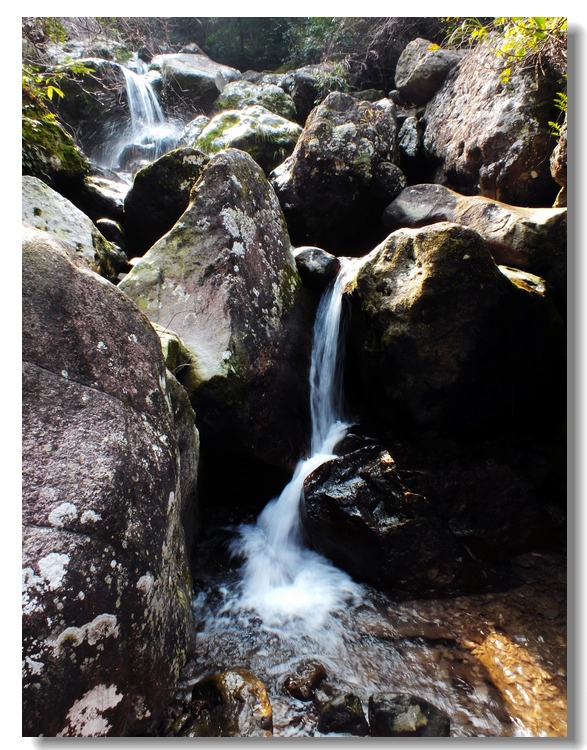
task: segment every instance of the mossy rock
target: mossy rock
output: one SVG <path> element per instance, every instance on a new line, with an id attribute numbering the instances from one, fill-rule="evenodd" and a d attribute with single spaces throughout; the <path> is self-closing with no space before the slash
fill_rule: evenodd
<path id="1" fill-rule="evenodd" d="M 229 148 L 234 148 L 245 151 L 262 167 L 267 174 L 292 153 L 302 130 L 300 126 L 259 105 L 237 110 L 228 110 L 217 115 L 202 132 L 195 142 L 195 147 L 206 153 L 213 154 Z"/>
<path id="2" fill-rule="evenodd" d="M 59 123 L 55 115 L 28 89 L 23 87 L 22 92 L 22 174 L 37 177 L 52 187 L 56 187 L 83 179 L 89 171 L 88 161 Z"/>
<path id="3" fill-rule="evenodd" d="M 246 81 L 237 81 L 227 84 L 222 93 L 215 103 L 215 109 L 219 111 L 242 109 L 253 106 L 259 105 L 272 112 L 289 120 L 295 121 L 297 114 L 296 106 L 291 96 L 284 91 L 280 86 L 270 83 L 259 85 Z"/>

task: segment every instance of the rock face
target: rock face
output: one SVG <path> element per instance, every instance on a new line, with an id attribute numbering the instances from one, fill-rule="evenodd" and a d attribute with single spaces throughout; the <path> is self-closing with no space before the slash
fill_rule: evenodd
<path id="1" fill-rule="evenodd" d="M 160 71 L 163 83 L 163 97 L 166 101 L 186 104 L 186 101 L 195 110 L 209 108 L 217 98 L 226 83 L 236 80 L 240 77 L 239 71 L 212 61 L 208 56 L 202 54 L 180 53 L 178 54 L 165 54 L 154 57 L 151 63 L 152 68 Z"/>
<path id="2" fill-rule="evenodd" d="M 424 145 L 427 155 L 438 162 L 435 180 L 464 194 L 477 194 L 516 205 L 531 206 L 551 206 L 558 190 L 550 174 L 549 159 L 554 143 L 549 133 L 548 122 L 556 84 L 543 76 L 536 81 L 532 72 L 514 72 L 508 86 L 501 85 L 499 75 L 504 63 L 490 46 L 480 45 L 466 55 L 450 73 L 442 87 L 426 107 Z"/>
<path id="3" fill-rule="evenodd" d="M 351 305 L 351 322 L 347 344 L 350 383 L 349 394 L 362 417 L 406 434 L 421 435 L 429 430 L 441 434 L 482 435 L 502 427 L 506 420 L 510 430 L 523 432 L 558 418 L 562 404 L 565 347 L 562 321 L 542 287 L 514 283 L 496 266 L 480 234 L 459 225 L 444 222 L 420 229 L 400 229 L 389 236 L 373 253 L 359 271 L 354 290 L 347 296 Z"/>
<path id="4" fill-rule="evenodd" d="M 220 111 L 227 110 L 243 109 L 253 106 L 261 106 L 271 112 L 289 120 L 295 121 L 297 113 L 294 101 L 281 87 L 271 83 L 260 85 L 247 81 L 236 81 L 227 84 L 214 104 L 215 109 Z"/>
<path id="5" fill-rule="evenodd" d="M 465 548 L 452 534 L 446 522 L 423 496 L 408 491 L 400 479 L 394 460 L 385 449 L 375 445 L 365 447 L 328 461 L 313 472 L 304 482 L 303 524 L 313 547 L 355 577 L 386 591 L 435 592 L 480 587 L 488 580 L 486 572 L 472 558 Z"/>
<path id="6" fill-rule="evenodd" d="M 188 206 L 191 189 L 200 177 L 208 160 L 205 154 L 193 148 L 180 148 L 169 152 L 136 173 L 133 184 L 124 201 L 124 227 L 132 255 L 141 256 L 159 239 L 170 230 Z"/>
<path id="7" fill-rule="evenodd" d="M 216 115 L 202 131 L 195 142 L 195 147 L 210 154 L 229 148 L 244 150 L 268 173 L 279 164 L 293 151 L 302 130 L 299 125 L 272 112 L 260 105 L 255 105 L 236 110 L 228 110 Z"/>
<path id="8" fill-rule="evenodd" d="M 341 242 L 359 233 L 374 222 L 385 204 L 385 196 L 396 196 L 405 185 L 405 179 L 396 164 L 395 140 L 396 136 L 395 106 L 388 98 L 375 103 L 359 102 L 349 95 L 336 92 L 331 94 L 312 112 L 292 155 L 272 173 L 271 179 L 283 207 L 294 244 L 316 244 L 334 253 Z"/>
<path id="9" fill-rule="evenodd" d="M 72 253 L 90 269 L 109 279 L 115 279 L 119 269 L 126 264 L 127 258 L 121 250 L 106 239 L 91 220 L 68 200 L 37 178 L 30 176 L 22 176 L 22 221 L 29 226 L 52 234 L 68 245 Z"/>
<path id="10" fill-rule="evenodd" d="M 566 116 L 562 126 L 559 138 L 550 159 L 550 165 L 551 173 L 554 179 L 561 187 L 555 203 L 555 207 L 562 207 L 567 205 L 567 118 Z"/>
<path id="11" fill-rule="evenodd" d="M 198 426 L 207 446 L 223 455 L 244 453 L 277 464 L 297 460 L 302 453 L 308 431 L 307 388 L 312 312 L 295 266 L 283 215 L 275 195 L 259 166 L 244 151 L 228 150 L 213 157 L 192 192 L 192 202 L 173 229 L 157 242 L 119 285 L 155 323 L 177 332 L 192 355 L 191 368 L 185 368 L 181 377 L 198 414 Z"/>
<path id="12" fill-rule="evenodd" d="M 371 726 L 371 735 L 378 737 L 450 737 L 450 720 L 445 713 L 427 701 L 407 694 L 397 693 L 377 693 L 369 697 L 369 718 Z"/>
<path id="13" fill-rule="evenodd" d="M 513 206 L 480 196 L 464 196 L 441 185 L 422 184 L 406 187 L 385 210 L 382 217 L 383 224 L 391 229 L 402 227 L 419 227 L 442 221 L 454 222 L 475 230 L 487 241 L 490 252 L 497 263 L 520 269 L 542 277 L 546 280 L 562 310 L 566 305 L 567 271 L 567 211 L 563 208 L 525 208 Z"/>
<path id="14" fill-rule="evenodd" d="M 160 715 L 193 648 L 195 629 L 191 607 L 191 584 L 181 517 L 192 514 L 199 444 L 192 411 L 180 387 L 170 389 L 158 339 L 145 317 L 113 285 L 74 265 L 45 232 L 29 230 L 23 245 L 23 659 L 23 734 L 27 736 L 117 736 L 132 733 Z"/>
<path id="15" fill-rule="evenodd" d="M 53 188 L 69 187 L 73 184 L 78 187 L 89 169 L 89 165 L 85 157 L 51 112 L 27 89 L 22 89 L 22 175 L 30 175 L 41 179 Z"/>
<path id="16" fill-rule="evenodd" d="M 459 51 L 439 48 L 426 39 L 418 38 L 410 42 L 403 51 L 396 66 L 395 77 L 396 87 L 407 100 L 419 105 L 425 104 L 432 99 L 446 78 L 450 69 L 456 65 L 464 54 Z"/>

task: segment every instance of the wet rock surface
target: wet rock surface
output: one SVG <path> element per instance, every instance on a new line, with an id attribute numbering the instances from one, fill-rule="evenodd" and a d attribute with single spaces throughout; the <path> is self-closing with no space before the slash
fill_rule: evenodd
<path id="1" fill-rule="evenodd" d="M 369 697 L 369 721 L 371 729 L 371 736 L 402 737 L 450 737 L 450 720 L 444 713 L 431 704 L 414 696 L 398 693 L 377 693 Z"/>
<path id="2" fill-rule="evenodd" d="M 237 623 L 225 618 L 214 629 L 213 616 L 226 601 L 238 580 L 225 557 L 209 553 L 219 545 L 212 529 L 207 544 L 198 551 L 200 577 L 195 592 L 200 591 L 198 650 L 201 658 L 184 672 L 185 682 L 169 712 L 174 715 L 188 712 L 192 685 L 225 661 L 228 652 L 238 664 L 246 664 L 264 683 L 272 705 L 274 737 L 315 737 L 321 709 L 331 699 L 349 692 L 358 695 L 366 714 L 370 696 L 379 693 L 408 693 L 437 707 L 449 718 L 451 737 L 566 736 L 566 558 L 563 554 L 527 553 L 514 558 L 501 590 L 442 598 L 394 600 L 365 586 L 363 601 L 349 608 L 340 621 L 334 620 L 331 634 L 308 634 L 303 624 L 267 633 L 253 614 L 248 615 L 246 636 Z M 318 654 L 328 673 L 311 702 L 294 699 L 284 687 L 292 659 L 298 661 L 301 653 Z M 496 643 L 509 644 L 507 650 L 523 649 L 522 669 L 515 671 L 517 690 L 510 691 L 516 662 L 505 659 Z M 500 655 L 489 670 L 486 654 Z"/>

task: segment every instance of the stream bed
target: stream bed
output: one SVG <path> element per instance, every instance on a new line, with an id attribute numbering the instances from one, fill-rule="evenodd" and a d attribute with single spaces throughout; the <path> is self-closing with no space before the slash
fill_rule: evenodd
<path id="1" fill-rule="evenodd" d="M 411 693 L 441 708 L 450 717 L 452 737 L 566 736 L 566 557 L 558 554 L 527 553 L 513 560 L 510 587 L 504 591 L 434 599 L 393 600 L 368 586 L 360 586 L 358 599 L 317 627 L 310 619 L 290 617 L 280 625 L 267 626 L 255 613 L 236 607 L 242 578 L 227 550 L 230 532 L 212 529 L 198 547 L 194 606 L 198 628 L 197 655 L 186 671 L 175 709 L 176 716 L 186 709 L 193 684 L 208 674 L 237 668 L 250 670 L 265 684 L 273 711 L 273 736 L 296 737 L 320 736 L 316 726 L 322 705 L 332 696 L 350 691 L 360 697 L 366 715 L 369 695 L 378 691 Z M 309 659 L 323 664 L 327 675 L 310 702 L 292 698 L 283 685 L 298 663 Z"/>

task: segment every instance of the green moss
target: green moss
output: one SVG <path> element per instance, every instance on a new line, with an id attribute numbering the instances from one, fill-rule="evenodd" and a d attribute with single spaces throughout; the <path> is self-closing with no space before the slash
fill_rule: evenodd
<path id="1" fill-rule="evenodd" d="M 89 172 L 89 164 L 70 137 L 59 124 L 56 117 L 27 89 L 23 87 L 22 94 L 22 174 L 36 177 L 51 185 L 58 178 L 70 179 L 76 177 L 82 177 Z"/>

